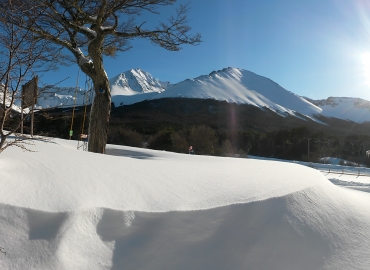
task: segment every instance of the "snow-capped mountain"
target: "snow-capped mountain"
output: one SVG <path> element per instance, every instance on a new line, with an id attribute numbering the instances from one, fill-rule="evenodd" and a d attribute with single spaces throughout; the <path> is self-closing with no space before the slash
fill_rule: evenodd
<path id="1" fill-rule="evenodd" d="M 366 121 L 370 121 L 370 101 L 365 100 L 360 98 L 344 97 L 331 97 L 321 100 L 314 100 L 306 98 L 309 101 L 322 109 L 321 115 L 328 117 L 333 117 L 353 121 L 359 123 L 365 122 Z"/>
<path id="2" fill-rule="evenodd" d="M 165 98 L 193 98 L 210 99 L 252 105 L 263 109 L 267 108 L 283 116 L 291 115 L 300 117 L 300 114 L 315 120 L 315 115 L 319 115 L 353 121 L 359 123 L 370 121 L 370 101 L 364 100 L 359 98 L 345 97 L 330 97 L 325 100 L 315 100 L 301 97 L 285 89 L 273 81 L 267 78 L 243 69 L 229 67 L 222 70 L 212 72 L 208 75 L 203 75 L 193 79 L 188 79 L 173 85 L 169 84 L 165 87 L 165 91 L 145 93 L 138 95 L 119 94 L 116 92 L 111 96 L 116 106 L 133 104 L 145 100 Z"/>
<path id="3" fill-rule="evenodd" d="M 285 89 L 271 80 L 267 78 L 246 70 L 230 67 L 218 71 L 214 71 L 208 75 L 200 76 L 194 79 L 189 79 L 167 87 L 165 91 L 156 93 L 150 93 L 137 96 L 127 95 L 114 95 L 113 100 L 116 106 L 132 104 L 143 100 L 165 98 L 193 98 L 212 99 L 242 104 L 249 104 L 263 109 L 267 108 L 283 116 L 291 115 L 298 116 L 298 113 L 310 117 L 321 113 L 321 109 L 315 105 L 301 97 Z"/>
<path id="4" fill-rule="evenodd" d="M 151 92 L 159 93 L 163 92 L 170 84 L 169 82 L 162 82 L 152 77 L 152 75 L 140 69 L 132 69 L 122 73 L 110 79 L 111 90 L 112 92 L 112 96 L 121 95 L 134 95 L 146 93 L 153 93 Z"/>
<path id="5" fill-rule="evenodd" d="M 230 67 L 218 71 L 214 71 L 208 75 L 204 75 L 191 80 L 186 80 L 171 87 L 161 96 L 172 97 L 207 98 L 224 101 L 231 103 L 248 104 L 262 108 L 267 108 L 283 116 L 288 115 L 296 115 L 296 112 L 309 116 L 321 113 L 321 109 L 297 95 L 285 89 L 271 80 L 267 78 L 246 70 Z"/>

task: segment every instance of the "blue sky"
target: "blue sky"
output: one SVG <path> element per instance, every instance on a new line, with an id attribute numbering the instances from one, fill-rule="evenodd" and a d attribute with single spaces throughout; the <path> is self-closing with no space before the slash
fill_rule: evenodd
<path id="1" fill-rule="evenodd" d="M 206 74 L 227 67 L 234 67 L 248 70 L 271 79 L 286 89 L 297 94 L 319 100 L 331 96 L 341 96 L 358 97 L 370 100 L 370 0 L 228 0 L 192 0 L 188 17 L 193 31 L 201 33 L 203 42 L 197 46 L 185 45 L 180 52 L 169 52 L 144 40 L 136 40 L 132 43 L 133 47 L 130 51 L 121 53 L 114 59 L 105 58 L 104 62 L 109 78 L 132 68 L 140 68 L 152 74 L 155 78 L 173 83 Z M 54 83 L 69 76 L 63 85 L 75 86 L 78 67 L 73 64 L 70 68 L 63 68 L 57 73 L 52 73 L 44 77 L 47 83 Z M 163 20 L 173 13 L 176 7 L 181 3 L 187 3 L 187 0 L 178 0 L 174 6 L 157 10 L 163 12 L 155 18 Z M 153 19 L 142 15 L 137 21 L 149 21 Z M 80 75 L 80 86 L 86 76 Z"/>

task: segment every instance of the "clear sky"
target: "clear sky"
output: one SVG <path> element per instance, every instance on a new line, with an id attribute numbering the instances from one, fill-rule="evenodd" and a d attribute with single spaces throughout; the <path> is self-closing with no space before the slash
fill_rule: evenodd
<path id="1" fill-rule="evenodd" d="M 169 52 L 142 39 L 132 42 L 133 47 L 130 51 L 121 53 L 114 59 L 104 59 L 109 79 L 132 68 L 140 68 L 152 74 L 155 78 L 173 83 L 207 74 L 213 71 L 227 67 L 241 68 L 269 78 L 291 92 L 314 99 L 321 99 L 333 96 L 359 97 L 370 100 L 370 0 L 210 0 L 192 0 L 188 17 L 193 31 L 201 33 L 203 42 L 197 46 L 185 45 L 180 52 Z M 42 79 L 48 83 L 55 83 L 66 77 L 71 76 L 62 85 L 76 86 L 77 66 L 73 66 L 60 69 L 59 74 L 52 73 Z M 186 4 L 189 0 L 178 0 L 174 6 L 158 10 L 164 12 L 157 16 L 158 20 L 165 20 L 181 2 Z M 137 21 L 150 21 L 154 19 L 142 16 Z M 80 86 L 85 77 L 80 74 Z"/>

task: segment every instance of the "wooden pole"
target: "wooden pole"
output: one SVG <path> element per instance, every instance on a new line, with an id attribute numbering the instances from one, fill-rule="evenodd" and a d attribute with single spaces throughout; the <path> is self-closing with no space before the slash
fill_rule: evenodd
<path id="1" fill-rule="evenodd" d="M 21 97 L 22 95 L 21 102 L 21 135 L 23 138 L 24 119 L 23 113 L 23 109 L 24 103 L 23 105 L 24 97 L 24 85 L 22 85 L 22 92 Z"/>
<path id="2" fill-rule="evenodd" d="M 79 71 L 78 69 L 78 74 L 76 82 L 76 86 L 74 100 L 74 104 L 72 112 L 72 116 L 70 129 L 69 134 L 69 138 L 71 141 L 73 134 L 73 128 L 74 116 L 76 104 L 77 95 L 78 87 L 79 75 Z"/>
<path id="3" fill-rule="evenodd" d="M 30 133 L 32 137 L 33 135 L 33 129 L 34 125 L 33 127 L 34 121 L 34 102 L 32 102 L 31 113 L 31 118 Z"/>
<path id="4" fill-rule="evenodd" d="M 32 101 L 31 114 L 31 136 L 33 136 L 34 126 L 34 107 L 36 103 L 36 100 L 38 96 L 38 76 L 36 76 L 33 78 L 34 88 Z"/>

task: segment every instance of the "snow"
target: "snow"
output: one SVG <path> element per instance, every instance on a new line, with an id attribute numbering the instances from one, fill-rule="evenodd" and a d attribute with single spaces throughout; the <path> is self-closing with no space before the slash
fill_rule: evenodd
<path id="1" fill-rule="evenodd" d="M 102 31 L 109 30 L 113 29 L 115 27 L 111 26 L 103 26 L 105 27 L 101 26 L 100 28 Z"/>
<path id="2" fill-rule="evenodd" d="M 84 25 L 85 26 L 79 26 L 79 28 L 85 32 L 91 34 L 95 39 L 97 35 L 96 33 L 97 32 L 88 27 Z"/>
<path id="3" fill-rule="evenodd" d="M 85 57 L 82 51 L 79 47 L 75 48 L 74 47 L 75 52 L 79 55 L 78 64 L 81 66 L 87 63 L 92 63 L 92 61 L 87 57 Z"/>
<path id="4" fill-rule="evenodd" d="M 190 155 L 113 145 L 107 145 L 107 155 L 84 152 L 76 149 L 77 141 L 55 139 L 46 143 L 38 141 L 31 147 L 38 152 L 23 152 L 18 148 L 9 148 L 0 155 L 0 245 L 8 255 L 0 254 L 0 269 L 267 269 L 368 269 L 370 264 L 370 212 L 370 193 L 335 186 L 320 171 L 298 164 L 276 161 Z"/>

